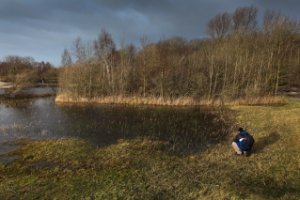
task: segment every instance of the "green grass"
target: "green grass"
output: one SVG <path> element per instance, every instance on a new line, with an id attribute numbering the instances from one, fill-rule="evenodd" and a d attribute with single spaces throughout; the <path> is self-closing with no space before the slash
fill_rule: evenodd
<path id="1" fill-rule="evenodd" d="M 203 152 L 181 155 L 168 151 L 167 143 L 159 140 L 143 139 L 121 140 L 116 144 L 96 149 L 86 142 L 76 139 L 51 140 L 43 141 L 25 141 L 23 146 L 15 152 L 20 157 L 14 162 L 6 165 L 0 164 L 0 199 L 256 199 L 300 199 L 300 102 L 292 99 L 287 105 L 274 107 L 266 106 L 241 106 L 231 107 L 237 114 L 237 126 L 241 126 L 253 133 L 256 141 L 254 152 L 250 157 L 241 157 L 233 155 L 230 139 L 212 146 Z"/>

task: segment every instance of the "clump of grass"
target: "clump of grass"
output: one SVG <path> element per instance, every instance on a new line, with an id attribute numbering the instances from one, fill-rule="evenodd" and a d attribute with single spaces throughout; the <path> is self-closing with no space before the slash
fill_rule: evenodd
<path id="1" fill-rule="evenodd" d="M 230 144 L 230 139 L 226 140 L 208 148 L 204 151 L 197 152 L 190 154 L 179 154 L 169 151 L 167 142 L 151 138 L 140 138 L 128 140 L 120 140 L 115 144 L 102 148 L 94 148 L 87 142 L 77 139 L 67 139 L 23 142 L 24 146 L 13 153 L 19 156 L 16 162 L 6 165 L 0 163 L 0 199 L 7 199 L 157 199 L 300 199 L 300 174 L 299 170 L 300 162 L 300 149 L 299 145 L 300 133 L 300 104 L 292 101 L 291 105 L 277 107 L 251 106 L 235 106 L 231 107 L 237 114 L 238 125 L 245 127 L 249 132 L 253 133 L 256 140 L 254 152 L 250 157 L 244 157 L 234 156 Z"/>

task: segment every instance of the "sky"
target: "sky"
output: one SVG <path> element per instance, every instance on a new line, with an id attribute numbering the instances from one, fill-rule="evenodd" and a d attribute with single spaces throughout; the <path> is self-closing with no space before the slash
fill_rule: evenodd
<path id="1" fill-rule="evenodd" d="M 206 24 L 211 18 L 220 12 L 232 12 L 239 7 L 253 5 L 259 9 L 259 16 L 262 16 L 265 10 L 274 10 L 296 19 L 300 19 L 300 0 L 0 0 L 0 60 L 8 55 L 31 56 L 37 61 L 48 61 L 56 66 L 60 66 L 61 56 L 64 48 L 71 48 L 73 41 L 80 36 L 84 41 L 89 42 L 93 41 L 99 34 L 102 28 L 111 33 L 116 44 L 119 45 L 123 42 L 128 43 L 133 43 L 138 45 L 141 37 L 146 36 L 147 40 L 153 42 L 171 37 L 178 36 L 188 39 L 193 39 L 206 37 Z"/>

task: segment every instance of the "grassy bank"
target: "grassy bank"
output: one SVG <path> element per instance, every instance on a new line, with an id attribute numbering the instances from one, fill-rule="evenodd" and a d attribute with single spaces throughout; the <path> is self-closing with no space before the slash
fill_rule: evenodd
<path id="1" fill-rule="evenodd" d="M 229 140 L 221 142 L 217 145 L 212 146 L 204 151 L 183 155 L 170 152 L 166 142 L 148 138 L 127 140 L 120 140 L 115 144 L 102 148 L 95 149 L 89 144 L 79 139 L 71 139 L 40 141 L 21 141 L 25 145 L 12 154 L 19 156 L 15 162 L 6 165 L 0 164 L 0 199 L 152 199 L 287 199 L 300 199 L 300 193 L 300 113 L 300 102 L 292 99 L 287 105 L 274 107 L 268 106 L 230 106 L 237 114 L 237 122 L 254 134 L 256 141 L 254 154 L 249 157 L 240 157 L 233 155 Z"/>
<path id="2" fill-rule="evenodd" d="M 129 96 L 108 96 L 96 98 L 75 98 L 69 95 L 63 94 L 58 94 L 55 99 L 57 103 L 74 103 L 79 104 L 77 103 L 90 104 L 117 104 L 140 105 L 156 105 L 179 106 L 198 106 L 196 105 L 208 106 L 231 105 L 229 106 L 238 105 L 264 105 L 283 104 L 287 102 L 286 98 L 281 96 L 270 96 L 254 98 L 255 97 L 244 98 L 232 100 L 230 99 L 222 99 L 218 98 L 210 99 L 197 99 L 190 97 L 167 98 L 157 97 L 151 97 Z"/>

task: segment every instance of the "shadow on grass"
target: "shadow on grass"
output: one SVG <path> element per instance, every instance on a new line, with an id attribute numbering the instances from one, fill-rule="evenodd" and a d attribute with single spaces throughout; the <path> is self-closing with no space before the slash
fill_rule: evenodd
<path id="1" fill-rule="evenodd" d="M 116 143 L 120 139 L 148 138 L 165 142 L 165 150 L 171 152 L 181 154 L 189 154 L 203 151 L 222 141 L 226 140 L 232 130 L 235 115 L 234 111 L 227 109 L 200 107 L 176 107 L 132 106 L 87 106 L 83 107 L 77 106 L 69 106 L 67 107 L 62 107 L 64 114 L 69 119 L 64 124 L 64 132 L 73 133 L 71 136 L 77 136 L 89 140 L 98 147 L 104 147 Z M 78 132 L 83 134 L 73 134 Z"/>
<path id="2" fill-rule="evenodd" d="M 265 136 L 262 138 L 257 139 L 257 140 L 254 145 L 254 150 L 253 148 L 254 153 L 261 153 L 266 147 L 275 143 L 280 139 L 280 134 L 279 136 L 278 132 L 271 132 L 269 135 Z"/>

